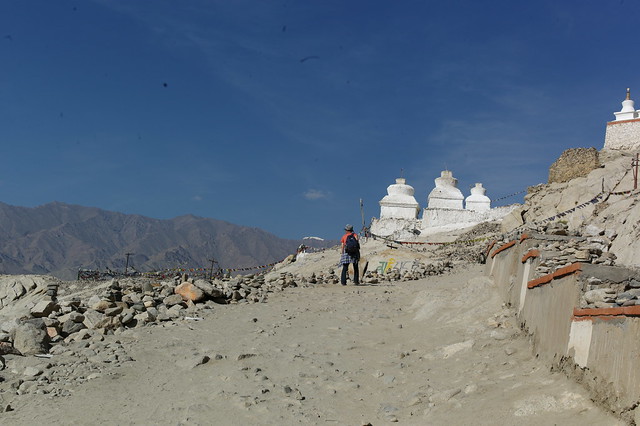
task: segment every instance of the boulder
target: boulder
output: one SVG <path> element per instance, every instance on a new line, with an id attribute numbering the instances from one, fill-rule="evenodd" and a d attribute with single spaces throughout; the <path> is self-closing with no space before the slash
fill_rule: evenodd
<path id="1" fill-rule="evenodd" d="M 27 321 L 17 326 L 13 333 L 13 346 L 24 355 L 31 355 L 44 353 L 48 353 L 50 339 L 47 333 L 44 323 L 41 321 Z"/>
<path id="2" fill-rule="evenodd" d="M 212 298 L 220 298 L 224 297 L 223 291 L 219 289 L 209 282 L 204 280 L 196 280 L 194 285 L 200 289 L 205 293 L 207 297 Z"/>
<path id="3" fill-rule="evenodd" d="M 95 310 L 89 309 L 84 313 L 84 319 L 83 323 L 87 328 L 92 329 L 96 329 L 104 327 L 105 325 L 109 323 L 109 319 L 105 315 Z"/>
<path id="4" fill-rule="evenodd" d="M 70 319 L 62 323 L 61 335 L 66 336 L 75 333 L 87 327 L 81 322 L 76 322 Z"/>
<path id="5" fill-rule="evenodd" d="M 53 312 L 59 310 L 59 306 L 55 302 L 51 301 L 43 300 L 36 304 L 31 310 L 31 314 L 33 317 L 40 318 L 49 316 Z"/>
<path id="6" fill-rule="evenodd" d="M 176 287 L 174 291 L 182 297 L 184 301 L 190 300 L 194 302 L 199 302 L 205 299 L 205 293 L 199 288 L 193 284 L 188 282 L 184 282 Z"/>
<path id="7" fill-rule="evenodd" d="M 175 305 L 183 303 L 182 295 L 178 294 L 173 294 L 163 299 L 163 304 L 167 306 L 167 307 L 171 307 Z"/>

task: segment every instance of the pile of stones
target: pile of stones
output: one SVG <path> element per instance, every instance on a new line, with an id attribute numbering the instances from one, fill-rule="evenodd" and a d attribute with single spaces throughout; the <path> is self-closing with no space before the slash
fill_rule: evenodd
<path id="1" fill-rule="evenodd" d="M 10 303 L 0 313 L 5 320 L 0 322 L 0 393 L 28 394 L 33 393 L 64 396 L 69 394 L 68 385 L 70 381 L 81 383 L 132 360 L 119 338 L 126 330 L 164 323 L 169 324 L 180 321 L 197 320 L 196 315 L 219 304 L 235 304 L 265 302 L 268 293 L 298 285 L 290 274 L 279 274 L 266 281 L 264 275 L 241 276 L 210 281 L 190 279 L 185 276 L 157 283 L 145 278 L 117 280 L 102 284 L 94 283 L 83 283 L 92 295 L 87 298 L 78 297 L 82 292 L 69 293 L 68 287 L 78 287 L 78 283 L 64 283 L 47 279 L 32 285 L 30 279 L 18 280 L 2 287 L 11 289 L 11 295 L 3 299 L 15 304 L 22 300 L 29 309 L 22 311 L 19 317 L 6 321 Z M 26 300 L 30 295 L 35 301 Z M 8 409 L 0 405 L 0 411 Z M 21 282 L 27 282 L 26 288 Z"/>
<path id="2" fill-rule="evenodd" d="M 3 287 L 11 289 L 4 298 L 6 308 L 0 312 L 0 340 L 0 412 L 12 409 L 1 405 L 3 393 L 19 394 L 46 394 L 53 397 L 70 395 L 69 382 L 82 383 L 105 374 L 116 374 L 113 369 L 133 360 L 120 339 L 128 331 L 137 328 L 200 319 L 196 316 L 220 304 L 266 303 L 268 295 L 292 287 L 304 287 L 321 284 L 339 284 L 339 277 L 334 269 L 305 276 L 286 272 L 240 276 L 211 280 L 189 278 L 185 275 L 159 282 L 146 278 L 127 278 L 104 283 L 86 282 L 65 283 L 49 278 L 25 286 L 17 282 Z M 427 276 L 443 274 L 454 268 L 451 261 L 429 264 L 420 263 L 409 272 L 391 269 L 382 274 L 375 271 L 368 271 L 362 278 L 363 283 L 374 284 L 382 282 L 416 280 Z M 19 302 L 22 297 L 28 307 L 18 318 L 6 320 L 11 303 Z M 85 291 L 76 291 L 78 286 L 85 286 Z M 29 295 L 34 301 L 25 301 Z"/>
<path id="3" fill-rule="evenodd" d="M 390 269 L 381 274 L 377 271 L 368 271 L 363 278 L 363 282 L 369 284 L 374 284 L 386 281 L 405 281 L 418 280 L 429 276 L 445 274 L 453 269 L 454 263 L 448 260 L 439 262 L 426 264 L 421 261 L 416 267 L 406 271 L 400 271 L 396 269 Z"/>
<path id="4" fill-rule="evenodd" d="M 608 251 L 612 242 L 617 235 L 611 231 L 606 231 L 591 224 L 582 230 L 581 235 L 570 235 L 567 224 L 559 221 L 533 230 L 540 233 L 534 236 L 540 242 L 536 248 L 540 251 L 541 261 L 536 269 L 536 277 L 552 273 L 558 269 L 576 262 L 598 264 L 613 266 L 615 262 L 616 256 Z"/>
<path id="5" fill-rule="evenodd" d="M 605 308 L 624 307 L 640 305 L 640 280 L 633 276 L 622 282 L 615 282 L 610 280 L 594 277 L 586 277 L 583 283 L 583 287 L 586 291 L 583 294 L 580 301 L 580 308 Z"/>
<path id="6" fill-rule="evenodd" d="M 488 241 L 496 238 L 500 230 L 500 224 L 493 222 L 486 222 L 475 226 L 469 231 L 459 236 L 456 240 L 455 244 L 442 245 L 437 249 L 436 254 L 441 257 L 453 261 L 457 261 L 475 263 L 484 263 L 486 259 L 485 249 Z"/>
<path id="7" fill-rule="evenodd" d="M 560 221 L 546 225 L 531 228 L 527 231 L 538 243 L 534 248 L 540 252 L 540 261 L 535 271 L 534 277 L 540 277 L 552 273 L 561 268 L 577 262 L 611 267 L 615 266 L 616 256 L 608 250 L 617 236 L 616 231 L 604 229 L 594 225 L 587 225 L 578 232 L 571 234 L 566 223 Z M 596 270 L 600 276 L 594 276 L 582 274 L 578 277 L 582 293 L 579 304 L 579 308 L 608 308 L 634 306 L 640 303 L 640 275 L 637 271 L 633 271 L 622 268 L 601 268 Z"/>

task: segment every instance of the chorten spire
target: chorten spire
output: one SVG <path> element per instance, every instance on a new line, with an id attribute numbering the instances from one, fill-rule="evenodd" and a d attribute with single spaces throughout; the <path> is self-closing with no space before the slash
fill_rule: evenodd
<path id="1" fill-rule="evenodd" d="M 635 105 L 634 101 L 630 98 L 630 88 L 626 88 L 626 96 L 624 101 L 622 101 L 622 109 L 618 112 L 613 112 L 617 119 L 614 121 L 621 121 L 630 120 L 638 118 L 638 113 L 635 109 Z"/>

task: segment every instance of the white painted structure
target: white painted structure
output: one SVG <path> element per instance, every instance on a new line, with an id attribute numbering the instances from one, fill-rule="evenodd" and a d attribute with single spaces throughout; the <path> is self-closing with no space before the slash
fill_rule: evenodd
<path id="1" fill-rule="evenodd" d="M 622 109 L 618 112 L 614 112 L 615 120 L 607 123 L 605 139 L 604 149 L 619 150 L 635 150 L 640 149 L 640 111 L 635 109 L 635 103 L 630 97 L 630 89 L 627 89 L 626 99 L 622 101 Z"/>
<path id="2" fill-rule="evenodd" d="M 490 210 L 490 205 L 491 201 L 489 197 L 486 196 L 486 190 L 481 183 L 476 183 L 474 187 L 471 188 L 471 195 L 465 199 L 465 206 L 467 210 L 478 211 L 486 211 Z"/>
<path id="3" fill-rule="evenodd" d="M 428 208 L 432 209 L 434 208 L 457 209 L 462 210 L 464 197 L 461 191 L 457 188 L 458 180 L 452 176 L 452 172 L 448 170 L 443 170 L 440 177 L 435 179 L 436 186 L 430 193 L 428 197 Z"/>
<path id="4" fill-rule="evenodd" d="M 406 184 L 406 180 L 402 178 L 396 179 L 396 184 L 390 185 L 387 189 L 387 194 L 379 203 L 381 208 L 379 219 L 373 218 L 370 231 L 375 235 L 387 237 L 404 241 L 411 241 L 431 232 L 460 229 L 488 221 L 499 220 L 518 206 L 516 205 L 491 209 L 491 201 L 481 183 L 476 183 L 467 199 L 457 187 L 458 181 L 449 170 L 444 170 L 439 177 L 435 179 L 435 187 L 428 195 L 428 207 L 424 209 L 422 219 L 418 218 L 420 207 L 414 196 L 414 188 Z M 466 209 L 462 204 L 466 202 Z"/>
<path id="5" fill-rule="evenodd" d="M 415 191 L 413 187 L 406 184 L 405 178 L 397 178 L 396 183 L 387 187 L 387 194 L 379 203 L 381 208 L 380 219 L 396 218 L 399 219 L 417 219 L 420 211 L 420 207 L 414 196 Z"/>
<path id="6" fill-rule="evenodd" d="M 634 101 L 630 97 L 630 90 L 631 89 L 627 88 L 626 98 L 622 103 L 622 109 L 618 112 L 614 112 L 615 117 L 616 117 L 615 121 L 621 121 L 634 119 L 638 118 L 638 111 L 635 110 L 635 105 Z"/>

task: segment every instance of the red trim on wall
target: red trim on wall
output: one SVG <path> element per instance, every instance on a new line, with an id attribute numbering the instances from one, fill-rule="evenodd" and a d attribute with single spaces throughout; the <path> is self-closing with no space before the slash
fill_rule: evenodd
<path id="1" fill-rule="evenodd" d="M 579 273 L 581 269 L 581 263 L 577 262 L 562 268 L 560 268 L 553 273 L 545 275 L 536 279 L 532 280 L 527 283 L 527 288 L 531 289 L 542 285 L 550 283 L 552 280 L 576 273 Z"/>
<path id="2" fill-rule="evenodd" d="M 540 256 L 540 254 L 539 250 L 535 249 L 531 249 L 533 250 L 530 250 L 522 257 L 521 262 L 524 263 L 530 258 L 536 258 Z"/>
<path id="3" fill-rule="evenodd" d="M 573 313 L 574 318 L 579 319 L 586 319 L 594 317 L 598 317 L 603 316 L 603 317 L 622 316 L 640 316 L 640 305 L 634 306 L 620 307 L 608 308 L 588 308 L 586 309 L 574 308 Z"/>
<path id="4" fill-rule="evenodd" d="M 515 245 L 517 241 L 513 240 L 503 245 L 494 251 L 491 255 L 492 258 L 496 256 L 499 253 Z"/>
<path id="5" fill-rule="evenodd" d="M 635 122 L 640 122 L 640 118 L 636 119 L 626 120 L 616 121 L 607 122 L 607 126 L 611 125 L 628 123 Z"/>

